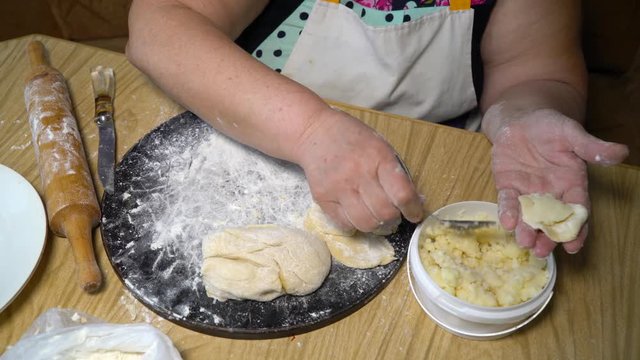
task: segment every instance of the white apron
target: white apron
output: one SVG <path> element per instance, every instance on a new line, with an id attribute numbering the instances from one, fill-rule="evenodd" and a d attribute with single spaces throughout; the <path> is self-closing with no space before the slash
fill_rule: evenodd
<path id="1" fill-rule="evenodd" d="M 383 27 L 373 27 L 363 23 L 359 16 L 344 5 L 322 1 L 317 1 L 285 66 L 282 73 L 315 91 L 321 97 L 387 112 L 437 122 L 454 118 L 476 107 L 477 103 L 473 84 L 471 62 L 471 45 L 473 18 L 473 9 L 452 12 L 447 8 L 402 24 Z M 479 121 L 466 127 L 472 130 L 477 130 Z"/>

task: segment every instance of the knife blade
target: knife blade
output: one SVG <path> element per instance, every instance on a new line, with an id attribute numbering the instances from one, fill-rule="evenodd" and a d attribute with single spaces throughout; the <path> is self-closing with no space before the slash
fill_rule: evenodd
<path id="1" fill-rule="evenodd" d="M 116 142 L 115 133 L 115 128 L 113 116 L 113 100 L 115 92 L 115 79 L 113 69 L 101 66 L 97 66 L 91 70 L 91 74 L 95 103 L 95 114 L 94 121 L 98 127 L 99 133 L 98 162 L 98 173 L 105 192 L 111 194 L 114 190 L 114 175 Z"/>

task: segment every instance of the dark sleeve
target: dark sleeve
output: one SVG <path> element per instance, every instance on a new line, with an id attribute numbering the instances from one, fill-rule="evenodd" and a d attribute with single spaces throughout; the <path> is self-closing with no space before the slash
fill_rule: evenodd
<path id="1" fill-rule="evenodd" d="M 484 76 L 483 69 L 483 63 L 481 55 L 481 49 L 480 47 L 482 38 L 487 25 L 496 0 L 488 0 L 483 4 L 474 8 L 474 19 L 472 37 L 472 71 L 474 87 L 476 91 L 476 97 L 478 101 L 481 97 L 483 89 Z"/>
<path id="2" fill-rule="evenodd" d="M 291 14 L 300 6 L 303 0 L 271 0 L 260 15 L 242 32 L 235 42 L 247 52 L 251 53 Z"/>

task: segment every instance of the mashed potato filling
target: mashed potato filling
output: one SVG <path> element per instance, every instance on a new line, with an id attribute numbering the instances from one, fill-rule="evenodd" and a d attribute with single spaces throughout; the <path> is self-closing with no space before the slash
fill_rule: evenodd
<path id="1" fill-rule="evenodd" d="M 444 290 L 462 300 L 477 305 L 495 307 L 502 307 L 514 305 L 527 301 L 542 291 L 549 278 L 546 260 L 537 258 L 528 250 L 520 248 L 516 243 L 513 234 L 498 228 L 485 228 L 463 231 L 457 231 L 442 225 L 432 225 L 422 230 L 419 246 L 419 254 L 427 273 Z"/>

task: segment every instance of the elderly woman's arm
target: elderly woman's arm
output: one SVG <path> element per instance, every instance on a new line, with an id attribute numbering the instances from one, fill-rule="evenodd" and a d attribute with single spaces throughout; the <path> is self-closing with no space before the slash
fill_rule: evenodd
<path id="1" fill-rule="evenodd" d="M 222 132 L 239 141 L 270 155 L 296 163 L 304 169 L 313 197 L 327 214 L 343 227 L 369 231 L 399 222 L 401 215 L 414 222 L 421 220 L 423 213 L 421 201 L 408 175 L 403 172 L 391 146 L 368 126 L 343 112 L 334 110 L 310 90 L 260 63 L 239 47 L 233 41 L 264 8 L 269 0 L 135 0 L 130 11 L 130 41 L 126 50 L 129 59 L 172 97 Z"/>
<path id="2" fill-rule="evenodd" d="M 497 1 L 482 41 L 482 55 L 484 63 L 485 79 L 481 107 L 484 113 L 482 129 L 493 144 L 492 166 L 498 191 L 499 216 L 504 228 L 516 230 L 516 238 L 521 246 L 532 248 L 537 256 L 547 256 L 557 244 L 541 233 L 535 231 L 522 221 L 517 197 L 522 194 L 535 193 L 550 193 L 566 202 L 581 204 L 589 208 L 586 162 L 608 165 L 620 162 L 629 154 L 625 146 L 602 141 L 586 133 L 581 124 L 584 118 L 587 84 L 585 67 L 580 46 L 580 2 L 576 0 L 559 1 L 549 0 L 532 1 L 522 0 Z M 575 240 L 564 244 L 565 251 L 575 253 L 583 246 L 587 233 L 586 224 Z"/>

